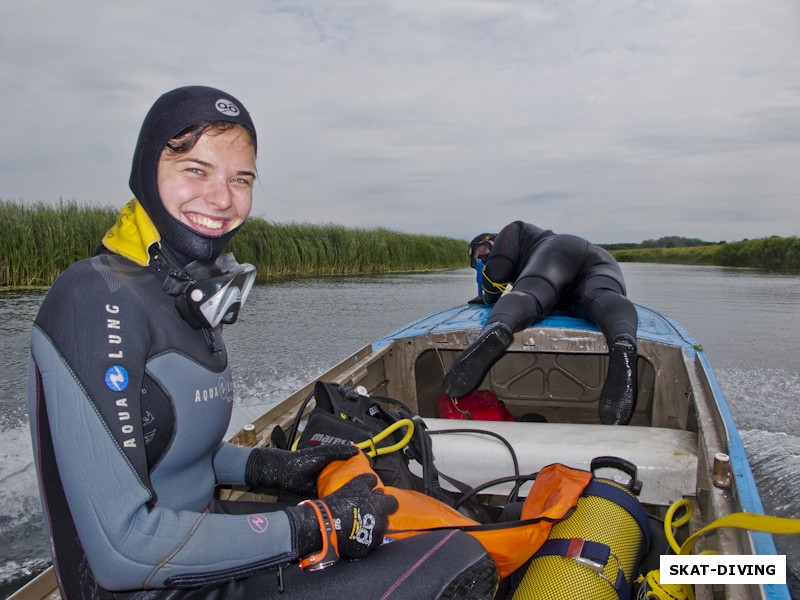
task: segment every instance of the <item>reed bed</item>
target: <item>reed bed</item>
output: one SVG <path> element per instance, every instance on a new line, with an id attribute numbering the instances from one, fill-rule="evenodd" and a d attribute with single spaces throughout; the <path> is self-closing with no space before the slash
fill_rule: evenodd
<path id="1" fill-rule="evenodd" d="M 633 262 L 723 266 L 757 268 L 770 270 L 793 271 L 800 270 L 800 238 L 772 236 L 770 237 L 701 246 L 678 248 L 646 248 L 611 251 L 612 255 L 620 262 Z"/>
<path id="2" fill-rule="evenodd" d="M 468 265 L 465 241 L 446 237 L 407 234 L 385 229 L 348 228 L 337 224 L 275 223 L 251 216 L 228 247 L 240 262 L 250 262 L 257 267 L 260 281 L 300 277 L 421 271 L 464 267 Z M 92 255 L 102 237 L 115 220 L 118 208 L 79 204 L 75 201 L 63 201 L 54 206 L 41 203 L 28 204 L 0 199 L 0 269 L 0 287 L 34 287 L 51 285 L 57 276 L 72 263 Z M 611 251 L 618 261 L 762 268 L 774 270 L 800 270 L 800 238 L 772 236 L 765 238 L 689 247 L 621 249 Z"/>
<path id="3" fill-rule="evenodd" d="M 276 224 L 256 218 L 247 220 L 240 233 L 231 241 L 230 248 L 240 262 L 250 262 L 258 268 L 259 276 L 268 279 L 325 275 L 371 274 L 453 268 L 468 266 L 465 241 L 442 237 L 406 234 L 386 229 L 354 229 L 335 224 L 315 225 L 298 223 Z"/>
<path id="4" fill-rule="evenodd" d="M 55 206 L 40 203 L 28 204 L 0 200 L 0 231 L 5 232 L 0 238 L 0 286 L 29 287 L 51 285 L 55 278 L 69 265 L 92 254 L 104 234 L 114 222 L 117 211 L 111 208 L 80 205 L 73 201 L 61 202 Z"/>
<path id="5" fill-rule="evenodd" d="M 260 281 L 283 278 L 329 275 L 390 273 L 467 267 L 466 241 L 443 237 L 406 234 L 386 229 L 347 228 L 341 225 L 277 224 L 251 216 L 227 249 L 234 253 L 239 261 L 252 263 L 257 267 Z M 76 261 L 91 256 L 105 233 L 115 221 L 118 208 L 86 206 L 73 201 L 63 201 L 55 206 L 40 203 L 28 204 L 0 199 L 0 231 L 5 232 L 0 241 L 0 287 L 24 287 L 49 286 L 63 270 Z"/>

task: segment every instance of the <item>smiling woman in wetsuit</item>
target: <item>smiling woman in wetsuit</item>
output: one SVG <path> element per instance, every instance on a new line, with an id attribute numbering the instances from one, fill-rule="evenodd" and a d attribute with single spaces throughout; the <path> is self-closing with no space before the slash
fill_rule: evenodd
<path id="1" fill-rule="evenodd" d="M 343 597 L 356 591 L 361 598 L 380 598 L 392 584 L 402 598 L 444 597 L 484 574 L 491 559 L 470 535 L 426 535 L 381 546 L 388 517 L 398 502 L 378 489 L 373 475 L 359 476 L 325 498 L 316 498 L 316 477 L 330 461 L 346 459 L 358 451 L 350 445 L 326 445 L 295 452 L 266 448 L 243 448 L 222 441 L 232 413 L 234 386 L 222 335 L 223 325 L 234 324 L 252 286 L 256 270 L 222 251 L 250 213 L 256 170 L 256 131 L 248 113 L 236 98 L 214 87 L 190 86 L 161 95 L 145 118 L 134 154 L 130 186 L 136 197 L 125 206 L 93 257 L 72 265 L 58 278 L 45 299 L 33 326 L 29 375 L 29 405 L 33 443 L 56 573 L 63 598 L 223 598 L 255 600 L 275 597 L 282 589 L 283 598 Z M 213 498 L 216 484 L 239 484 L 278 490 L 308 499 L 296 505 L 225 502 Z M 312 572 L 320 563 L 333 565 L 328 569 Z"/>
<path id="2" fill-rule="evenodd" d="M 513 341 L 513 334 L 539 321 L 556 310 L 569 310 L 597 325 L 605 336 L 609 349 L 609 367 L 599 401 L 599 419 L 604 424 L 628 424 L 635 406 L 637 388 L 636 377 L 638 316 L 635 307 L 625 295 L 625 284 L 619 265 L 607 251 L 577 236 L 555 233 L 521 221 L 516 221 L 503 228 L 499 234 L 486 233 L 476 236 L 469 245 L 469 252 L 472 268 L 482 264 L 482 294 L 469 302 L 493 305 L 492 310 L 480 335 L 456 360 L 446 374 L 443 384 L 444 392 L 454 398 L 466 395 L 478 386 L 491 366 L 498 360 Z M 513 284 L 511 291 L 504 295 L 507 284 Z"/>

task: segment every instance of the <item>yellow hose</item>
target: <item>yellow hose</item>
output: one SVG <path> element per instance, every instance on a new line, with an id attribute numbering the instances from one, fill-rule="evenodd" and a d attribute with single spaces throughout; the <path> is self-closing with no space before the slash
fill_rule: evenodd
<path id="1" fill-rule="evenodd" d="M 409 443 L 414 432 L 414 423 L 409 419 L 400 419 L 373 437 L 356 444 L 357 447 L 365 451 L 366 454 L 371 457 L 379 456 L 403 449 Z M 406 433 L 400 441 L 390 446 L 379 448 L 375 445 L 399 429 L 401 427 L 406 427 Z"/>
<path id="2" fill-rule="evenodd" d="M 403 449 L 410 441 L 414 432 L 414 423 L 409 419 L 400 419 L 380 432 L 376 435 L 355 445 L 360 449 L 364 450 L 367 455 L 373 458 Z M 406 433 L 400 441 L 392 445 L 380 448 L 375 445 L 402 427 L 406 427 Z M 291 451 L 296 451 L 299 443 L 299 436 L 292 445 Z"/>

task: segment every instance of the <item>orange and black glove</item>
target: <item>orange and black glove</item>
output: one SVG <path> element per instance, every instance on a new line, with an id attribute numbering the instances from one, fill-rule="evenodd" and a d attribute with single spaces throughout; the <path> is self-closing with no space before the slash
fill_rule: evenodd
<path id="1" fill-rule="evenodd" d="M 339 556 L 350 559 L 359 559 L 366 556 L 382 544 L 384 535 L 388 525 L 388 516 L 398 509 L 398 500 L 392 496 L 384 494 L 382 489 L 373 489 L 377 482 L 376 475 L 366 473 L 356 477 L 334 492 L 321 499 L 332 515 Z M 299 556 L 303 557 L 323 547 L 323 531 L 318 514 L 307 502 L 285 510 L 294 520 L 296 526 Z"/>

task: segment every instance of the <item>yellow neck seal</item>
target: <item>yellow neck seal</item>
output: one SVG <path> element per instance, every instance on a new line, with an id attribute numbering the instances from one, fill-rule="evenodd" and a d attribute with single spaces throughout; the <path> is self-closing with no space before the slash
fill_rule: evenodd
<path id="1" fill-rule="evenodd" d="M 110 251 L 129 259 L 142 266 L 148 266 L 150 262 L 149 250 L 152 245 L 160 242 L 161 237 L 150 218 L 135 197 L 123 207 L 119 214 L 115 223 L 109 230 L 102 239 L 102 244 Z"/>

